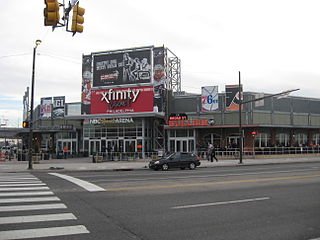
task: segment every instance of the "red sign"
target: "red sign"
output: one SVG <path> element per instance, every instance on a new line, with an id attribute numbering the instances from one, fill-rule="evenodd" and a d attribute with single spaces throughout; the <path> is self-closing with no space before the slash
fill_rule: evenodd
<path id="1" fill-rule="evenodd" d="M 153 108 L 154 100 L 153 102 L 154 94 L 154 90 L 152 86 L 148 86 L 146 87 L 136 87 L 120 88 L 116 88 L 93 90 L 91 92 L 91 114 L 109 114 L 126 113 L 149 112 L 153 112 Z"/>
<path id="2" fill-rule="evenodd" d="M 208 119 L 198 119 L 196 120 L 181 120 L 173 121 L 169 121 L 169 126 L 208 126 Z"/>

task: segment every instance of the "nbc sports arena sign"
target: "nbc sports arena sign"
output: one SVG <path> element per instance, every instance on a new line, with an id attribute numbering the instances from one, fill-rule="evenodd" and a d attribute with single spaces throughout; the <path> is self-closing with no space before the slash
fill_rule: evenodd
<path id="1" fill-rule="evenodd" d="M 100 89 L 96 90 L 92 90 L 91 101 L 91 114 L 110 114 L 148 112 L 153 112 L 154 106 L 154 90 L 152 86 L 146 86 L 142 87 L 136 87 L 118 88 Z"/>

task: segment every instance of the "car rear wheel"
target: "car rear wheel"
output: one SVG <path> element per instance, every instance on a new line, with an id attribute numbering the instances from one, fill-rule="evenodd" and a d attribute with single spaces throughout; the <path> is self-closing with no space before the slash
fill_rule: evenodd
<path id="1" fill-rule="evenodd" d="M 190 170 L 194 170 L 196 167 L 195 162 L 194 164 L 193 162 L 189 164 L 189 168 Z"/>
<path id="2" fill-rule="evenodd" d="M 162 166 L 162 170 L 165 171 L 167 171 L 169 168 L 168 164 L 163 164 Z"/>

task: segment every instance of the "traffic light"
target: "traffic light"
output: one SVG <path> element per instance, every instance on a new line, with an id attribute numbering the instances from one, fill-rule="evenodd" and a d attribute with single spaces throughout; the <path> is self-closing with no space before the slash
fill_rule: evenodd
<path id="1" fill-rule="evenodd" d="M 46 8 L 44 8 L 44 25 L 47 26 L 51 26 L 55 27 L 59 21 L 60 20 L 59 7 L 59 2 L 56 0 L 44 0 L 45 4 L 46 4 Z"/>
<path id="2" fill-rule="evenodd" d="M 83 28 L 84 18 L 83 16 L 85 12 L 85 9 L 80 7 L 79 4 L 78 4 L 73 7 L 73 14 L 72 21 L 71 30 L 73 33 L 73 35 L 78 32 L 81 33 L 83 32 Z"/>
<path id="3" fill-rule="evenodd" d="M 29 122 L 27 121 L 23 121 L 22 125 L 24 129 L 25 128 L 29 128 Z"/>
<path id="4" fill-rule="evenodd" d="M 251 134 L 253 136 L 257 135 L 257 132 L 256 131 L 252 131 Z"/>

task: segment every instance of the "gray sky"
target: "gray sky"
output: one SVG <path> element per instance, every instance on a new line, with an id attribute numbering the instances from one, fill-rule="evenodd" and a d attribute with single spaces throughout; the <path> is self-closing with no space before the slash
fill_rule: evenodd
<path id="1" fill-rule="evenodd" d="M 66 96 L 66 102 L 80 101 L 81 91 L 81 66 L 82 54 L 100 51 L 153 45 L 158 46 L 165 45 L 181 59 L 182 75 L 182 89 L 189 92 L 200 93 L 201 86 L 219 85 L 219 92 L 224 91 L 225 84 L 238 84 L 238 72 L 240 70 L 245 91 L 275 93 L 294 88 L 302 89 L 292 95 L 318 98 L 320 75 L 320 13 L 320 2 L 316 0 L 206 0 L 191 1 L 165 0 L 159 1 L 133 0 L 80 0 L 80 6 L 86 8 L 84 28 L 84 32 L 73 37 L 61 27 L 52 32 L 51 27 L 43 26 L 43 10 L 45 6 L 43 0 L 13 0 L 7 1 L 1 0 L 0 60 L 1 78 L 0 107 L 0 119 L 9 119 L 9 126 L 21 126 L 22 116 L 22 95 L 31 82 L 32 54 L 36 39 L 41 39 L 42 43 L 38 48 L 36 65 L 35 102 L 39 103 L 41 97 Z"/>

